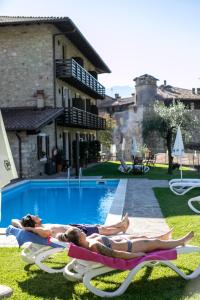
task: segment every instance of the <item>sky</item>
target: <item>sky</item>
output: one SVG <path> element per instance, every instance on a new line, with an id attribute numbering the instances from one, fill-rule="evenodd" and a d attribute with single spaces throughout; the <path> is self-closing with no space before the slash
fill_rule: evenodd
<path id="1" fill-rule="evenodd" d="M 134 89 L 134 78 L 147 73 L 159 79 L 158 84 L 162 84 L 164 80 L 167 80 L 167 84 L 184 88 L 200 87 L 200 40 L 199 36 L 200 28 L 200 20 L 199 16 L 200 6 L 200 0 L 86 0 L 33 0 L 0 0 L 0 15 L 15 16 L 67 16 L 73 20 L 80 30 L 111 70 L 112 74 L 103 74 L 99 76 L 99 80 L 108 90 L 112 87 L 126 86 Z"/>

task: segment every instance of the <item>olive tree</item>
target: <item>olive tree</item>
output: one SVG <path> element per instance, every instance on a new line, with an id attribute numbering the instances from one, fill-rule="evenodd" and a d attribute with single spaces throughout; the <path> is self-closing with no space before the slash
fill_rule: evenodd
<path id="1" fill-rule="evenodd" d="M 192 115 L 191 111 L 186 108 L 184 104 L 179 101 L 177 102 L 173 101 L 170 105 L 166 106 L 163 102 L 155 101 L 152 112 L 145 115 L 143 126 L 143 131 L 144 139 L 148 137 L 152 132 L 156 132 L 160 137 L 164 139 L 168 152 L 168 160 L 169 164 L 168 169 L 168 174 L 172 174 L 173 159 L 172 154 L 172 144 L 174 135 L 177 131 L 177 127 L 180 126 L 182 131 L 185 135 L 190 135 L 190 131 L 194 126 L 197 122 L 194 115 Z"/>
<path id="2" fill-rule="evenodd" d="M 101 143 L 106 150 L 109 151 L 110 149 L 110 147 L 113 143 L 113 130 L 116 125 L 116 120 L 115 122 L 114 118 L 110 117 L 110 115 L 105 113 L 105 114 L 101 116 L 106 120 L 106 129 L 98 132 L 98 138 Z"/>

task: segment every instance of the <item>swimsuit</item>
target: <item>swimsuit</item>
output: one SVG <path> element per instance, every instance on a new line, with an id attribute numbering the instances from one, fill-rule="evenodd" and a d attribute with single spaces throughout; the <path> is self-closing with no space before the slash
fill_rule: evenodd
<path id="1" fill-rule="evenodd" d="M 107 247 L 111 249 L 112 249 L 112 244 L 110 239 L 106 236 L 101 236 L 102 243 Z M 129 240 L 127 240 L 127 245 L 128 247 L 127 252 L 132 252 L 132 242 Z"/>
<path id="2" fill-rule="evenodd" d="M 81 230 L 88 236 L 94 233 L 99 233 L 98 226 L 99 225 L 83 224 L 69 224 L 69 226 L 73 226 L 79 228 Z"/>

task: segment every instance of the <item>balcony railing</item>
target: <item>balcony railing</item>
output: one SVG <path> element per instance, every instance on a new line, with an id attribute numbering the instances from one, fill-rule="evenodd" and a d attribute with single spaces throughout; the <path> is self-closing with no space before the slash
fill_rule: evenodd
<path id="1" fill-rule="evenodd" d="M 71 108 L 65 108 L 64 116 L 59 119 L 58 123 L 65 126 L 72 127 L 86 128 L 96 130 L 105 130 L 106 128 L 106 120 L 96 115 L 79 109 L 73 107 Z"/>
<path id="2" fill-rule="evenodd" d="M 105 88 L 88 72 L 73 59 L 67 59 L 65 60 L 61 59 L 57 59 L 56 62 L 56 76 L 61 79 L 73 84 L 78 88 L 84 92 L 85 92 L 93 97 L 103 99 L 105 96 Z"/>

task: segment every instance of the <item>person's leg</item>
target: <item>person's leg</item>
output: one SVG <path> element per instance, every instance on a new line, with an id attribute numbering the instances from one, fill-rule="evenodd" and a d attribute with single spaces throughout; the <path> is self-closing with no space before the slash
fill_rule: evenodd
<path id="1" fill-rule="evenodd" d="M 128 214 L 126 213 L 125 215 L 120 222 L 110 225 L 100 225 L 103 227 L 108 228 L 112 227 L 113 229 L 113 227 L 117 228 L 121 228 L 123 225 L 128 223 L 129 224 Z"/>
<path id="2" fill-rule="evenodd" d="M 116 234 L 120 232 L 126 232 L 127 228 L 128 228 L 129 224 L 128 214 L 126 214 L 121 221 L 115 224 L 111 225 L 98 225 L 99 234 L 106 235 L 112 235 Z"/>
<path id="3" fill-rule="evenodd" d="M 139 236 L 132 235 L 122 236 L 118 238 L 120 239 L 117 239 L 117 237 L 115 238 L 116 242 L 117 240 L 121 240 L 122 238 L 127 239 L 133 240 L 142 239 L 150 239 L 150 240 L 152 239 L 167 240 L 171 239 L 171 234 L 173 230 L 173 227 L 172 229 L 164 234 L 156 236 L 148 237 L 150 236 L 141 235 L 143 236 L 137 235 Z"/>
<path id="4" fill-rule="evenodd" d="M 183 246 L 185 243 L 193 238 L 194 234 L 195 233 L 191 232 L 179 239 L 175 240 L 165 240 L 153 239 L 133 240 L 132 243 L 132 252 L 150 252 L 155 250 L 159 250 L 170 249 L 174 248 L 178 246 Z"/>

